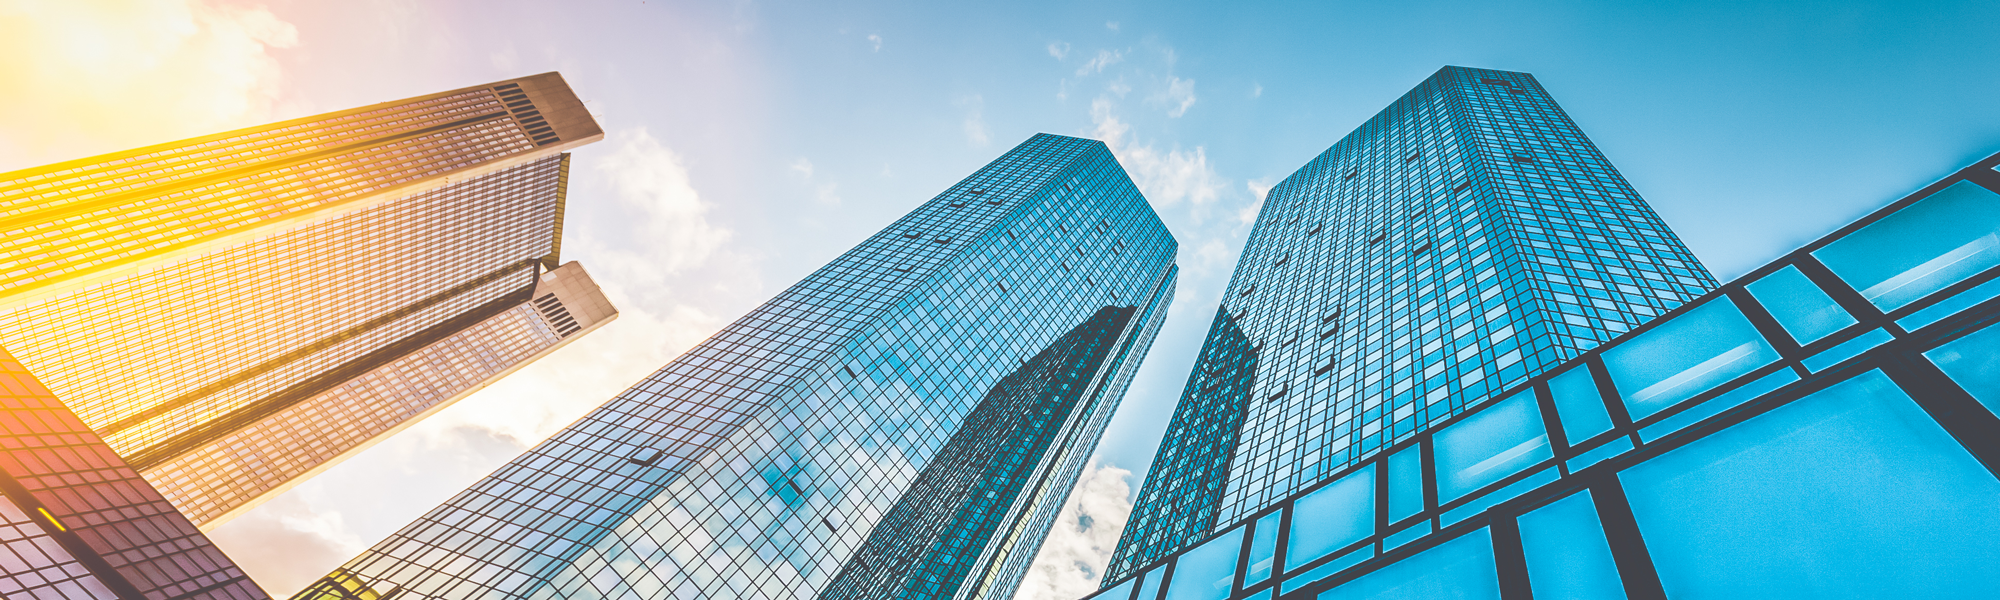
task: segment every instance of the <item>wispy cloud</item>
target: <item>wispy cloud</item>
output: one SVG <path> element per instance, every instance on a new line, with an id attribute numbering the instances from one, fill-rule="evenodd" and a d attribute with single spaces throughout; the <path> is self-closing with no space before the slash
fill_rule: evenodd
<path id="1" fill-rule="evenodd" d="M 1076 75 L 1080 77 L 1092 74 L 1100 73 L 1107 67 L 1123 60 L 1123 52 L 1114 50 L 1100 50 L 1097 55 L 1088 61 L 1076 71 Z"/>
<path id="2" fill-rule="evenodd" d="M 1246 180 L 1246 188 L 1252 196 L 1252 201 L 1244 206 L 1238 213 L 1238 219 L 1239 223 L 1246 226 L 1253 225 L 1271 189 L 1276 184 L 1267 178 Z"/>
<path id="3" fill-rule="evenodd" d="M 273 499 L 252 512 L 209 533 L 211 540 L 226 549 L 231 558 L 272 595 L 282 597 L 304 587 L 366 548 L 365 542 L 352 533 L 341 512 L 315 507 L 299 496 L 287 494 Z"/>
<path id="4" fill-rule="evenodd" d="M 281 67 L 273 52 L 299 45 L 297 29 L 258 3 L 199 0 L 135 0 L 124 2 L 0 2 L 0 56 L 0 80 L 12 93 L 0 93 L 0 113 L 34 117 L 0 119 L 0 170 L 189 137 L 271 120 L 280 100 Z"/>
<path id="5" fill-rule="evenodd" d="M 961 97 L 954 103 L 966 112 L 962 125 L 963 132 L 970 143 L 976 146 L 986 146 L 990 141 L 990 133 L 983 119 L 983 97 L 979 95 L 970 95 Z"/>
<path id="6" fill-rule="evenodd" d="M 1264 90 L 1260 83 L 1253 83 L 1253 87 L 1251 93 L 1251 98 L 1259 98 Z"/>
<path id="7" fill-rule="evenodd" d="M 1099 465 L 1094 459 L 1086 467 L 1019 588 L 1016 597 L 1025 600 L 1075 600 L 1096 591 L 1104 569 L 1108 564 L 1131 511 L 1129 471 L 1112 465 Z"/>
<path id="8" fill-rule="evenodd" d="M 1120 26 L 1119 22 L 1115 21 L 1108 21 L 1104 24 L 1106 28 L 1111 31 L 1116 32 L 1120 31 Z"/>
<path id="9" fill-rule="evenodd" d="M 877 34 L 871 34 L 865 37 L 872 45 L 872 51 L 879 52 L 882 46 L 883 41 L 881 36 Z"/>
<path id="10" fill-rule="evenodd" d="M 1196 101 L 1196 96 L 1194 92 L 1194 80 L 1170 76 L 1167 83 L 1167 87 L 1162 96 L 1163 100 L 1169 105 L 1168 116 L 1174 118 L 1182 117 Z"/>
<path id="11" fill-rule="evenodd" d="M 610 155 L 596 162 L 597 169 L 609 178 L 618 204 L 640 216 L 639 225 L 647 230 L 637 237 L 657 246 L 656 261 L 650 266 L 658 272 L 671 273 L 702 264 L 716 248 L 731 237 L 731 232 L 710 223 L 706 218 L 711 207 L 693 190 L 685 164 L 678 154 L 664 146 L 643 127 L 619 133 L 608 140 L 614 148 Z"/>
<path id="12" fill-rule="evenodd" d="M 1049 55 L 1058 60 L 1065 59 L 1071 48 L 1070 43 L 1057 41 L 1058 42 L 1050 42 L 1047 47 Z"/>
<path id="13" fill-rule="evenodd" d="M 1106 143 L 1131 175 L 1136 185 L 1158 207 L 1171 207 L 1186 201 L 1194 210 L 1198 222 L 1202 213 L 1200 209 L 1218 199 L 1222 194 L 1226 182 L 1207 161 L 1204 147 L 1198 146 L 1189 152 L 1177 147 L 1162 151 L 1149 144 L 1140 143 L 1130 132 L 1130 126 L 1116 115 L 1114 101 L 1107 97 L 1100 97 L 1092 102 L 1091 114 L 1095 137 Z"/>
<path id="14" fill-rule="evenodd" d="M 787 168 L 814 189 L 814 201 L 819 204 L 827 206 L 839 206 L 842 201 L 837 192 L 838 182 L 823 182 L 817 181 L 814 175 L 815 168 L 812 162 L 804 157 L 796 159 Z"/>

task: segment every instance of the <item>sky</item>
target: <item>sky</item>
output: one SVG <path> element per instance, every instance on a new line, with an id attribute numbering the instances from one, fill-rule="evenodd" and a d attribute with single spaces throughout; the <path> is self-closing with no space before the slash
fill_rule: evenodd
<path id="1" fill-rule="evenodd" d="M 622 312 L 617 321 L 212 532 L 211 537 L 272 593 L 287 596 L 570 422 L 877 230 L 1038 131 L 1104 140 L 1180 241 L 1181 286 L 1168 319 L 1019 597 L 1072 599 L 1090 591 L 1119 534 L 1265 191 L 1444 64 L 1532 72 L 1703 262 L 1725 282 L 2000 148 L 2000 2 L 1437 2 L 1185 3 L 1118 1 L 955 3 L 572 0 L 560 1 L 0 0 L 0 172 L 547 71 L 560 71 L 608 134 L 575 153 L 563 250 L 587 268 Z"/>

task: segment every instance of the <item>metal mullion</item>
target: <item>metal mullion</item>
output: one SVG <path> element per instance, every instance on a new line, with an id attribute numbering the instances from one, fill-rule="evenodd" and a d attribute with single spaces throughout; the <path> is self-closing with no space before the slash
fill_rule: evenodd
<path id="1" fill-rule="evenodd" d="M 1532 600 L 1532 592 L 1530 588 L 1524 550 L 1517 521 L 1513 516 L 1493 516 L 1488 526 L 1495 561 L 1499 586 L 1502 600 Z"/>
<path id="2" fill-rule="evenodd" d="M 1959 443 L 1996 477 L 2000 477 L 2000 419 L 1916 350 L 1890 353 L 1880 361 L 1882 370 Z"/>
<path id="3" fill-rule="evenodd" d="M 1605 475 L 1589 489 L 1627 596 L 1630 600 L 1665 600 L 1666 596 L 1619 479 L 1614 475 Z"/>

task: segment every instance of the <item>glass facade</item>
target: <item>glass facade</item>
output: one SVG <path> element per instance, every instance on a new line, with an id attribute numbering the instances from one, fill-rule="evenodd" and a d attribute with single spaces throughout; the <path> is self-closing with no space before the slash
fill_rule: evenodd
<path id="1" fill-rule="evenodd" d="M 1711 276 L 1530 75 L 1446 66 L 1270 191 L 1107 573 L 1111 582 L 1287 495 L 1359 463 L 1697 296 L 1716 285 Z M 1459 483 L 1476 484 L 1480 475 L 1467 472 Z M 1515 418 L 1533 418 L 1532 401 Z"/>
<path id="2" fill-rule="evenodd" d="M 1171 591 L 1188 571 L 1200 587 L 1214 586 L 1217 564 L 1246 563 L 1211 598 L 1803 598 L 1858 597 L 1985 598 L 2000 580 L 2000 509 L 2000 418 L 1994 411 L 2000 388 L 2000 263 L 1981 262 L 1981 237 L 2000 236 L 2000 212 L 1986 210 L 2000 194 L 1997 154 L 1577 357 L 1506 389 L 1332 477 L 1197 540 L 1192 549 L 1142 565 L 1091 600 L 1160 600 L 1159 590 L 1133 595 L 1134 583 L 1162 577 Z M 1378 517 L 1363 491 L 1413 488 L 1422 499 L 1414 513 Z M 1213 556 L 1207 540 L 1228 540 L 1242 558 Z M 1359 522 L 1359 532 L 1328 537 L 1326 530 Z"/>
<path id="3" fill-rule="evenodd" d="M 299 598 L 623 598 L 1008 597 L 1031 561 L 1166 313 L 1175 280 L 1175 242 L 1102 142 L 1044 134 L 1035 136 L 903 217 L 578 421 L 300 593 Z"/>
<path id="4" fill-rule="evenodd" d="M 203 527 L 211 527 L 427 411 L 440 407 L 565 340 L 532 304 L 539 276 L 556 270 L 570 158 L 561 150 L 603 137 L 558 75 L 547 74 L 0 175 L 0 193 L 32 232 L 54 227 L 68 237 L 6 236 L 53 267 L 26 265 L 15 283 L 0 283 L 0 340 L 115 450 Z M 371 406 L 334 395 L 426 361 L 446 367 L 411 376 L 425 380 Z M 475 352 L 483 364 L 467 368 L 441 362 Z M 134 245 L 146 248 L 99 260 L 87 254 Z M 79 212 L 115 200 L 118 211 Z M 171 225 L 178 234 L 153 239 Z"/>
<path id="5" fill-rule="evenodd" d="M 61 421 L 65 459 L 52 461 L 30 445 L 9 445 L 0 468 L 26 488 L 0 490 L 24 516 L 50 511 L 26 544 L 58 545 L 3 571 L 27 589 L 50 565 L 128 597 L 262 596 L 199 532 L 242 511 L 616 315 L 579 266 L 560 264 L 559 245 L 570 158 L 565 150 L 601 139 L 602 133 L 558 74 L 552 73 L 0 174 L 0 338 L 17 370 L 51 397 L 27 408 L 6 406 L 7 419 L 30 430 Z"/>

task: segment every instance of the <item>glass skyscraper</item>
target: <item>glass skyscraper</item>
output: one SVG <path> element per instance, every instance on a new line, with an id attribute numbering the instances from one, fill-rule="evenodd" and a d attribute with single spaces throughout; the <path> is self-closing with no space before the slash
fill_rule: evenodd
<path id="1" fill-rule="evenodd" d="M 1173 295 L 1176 243 L 1105 146 L 1095 141 L 1044 134 L 1033 137 L 925 203 L 586 416 L 304 590 L 298 598 L 887 598 L 1008 597 L 1026 569 L 1157 331 Z"/>
<path id="2" fill-rule="evenodd" d="M 1529 74 L 1446 66 L 1270 190 L 1104 579 L 1110 583 L 1300 489 L 1371 458 L 1384 450 L 1684 303 L 1716 285 L 1712 277 Z"/>
<path id="3" fill-rule="evenodd" d="M 10 436 L 62 431 L 64 451 L 92 457 L 87 463 L 49 459 L 28 442 L 5 449 L 0 471 L 21 485 L 0 487 L 9 504 L 62 547 L 89 578 L 128 597 L 247 597 L 259 594 L 200 533 L 344 458 L 609 320 L 616 314 L 580 265 L 561 263 L 559 247 L 571 148 L 601 139 L 602 133 L 558 74 L 550 73 L 0 174 L 0 340 L 26 405 L 8 407 Z M 72 593 L 52 578 L 11 579 L 31 594 Z M 0 549 L 0 571 L 17 572 Z"/>
<path id="4" fill-rule="evenodd" d="M 1989 598 L 2000 579 L 2000 415 L 2000 192 L 2000 155 L 1994 155 L 1523 382 L 1498 388 L 1454 415 L 1194 539 L 1183 550 L 1129 568 L 1089 600 L 1185 600 L 1633 598 Z"/>

